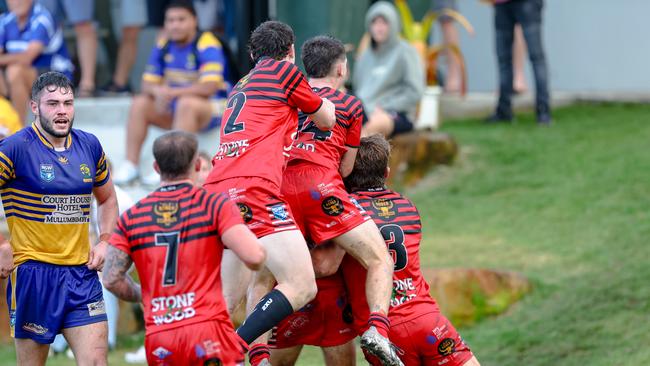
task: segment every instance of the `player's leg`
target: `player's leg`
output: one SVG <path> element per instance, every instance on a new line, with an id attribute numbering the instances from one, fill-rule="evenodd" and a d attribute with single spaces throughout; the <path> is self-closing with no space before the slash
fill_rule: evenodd
<path id="1" fill-rule="evenodd" d="M 81 326 L 63 329 L 63 334 L 75 356 L 76 361 L 79 366 L 89 365 L 90 366 L 107 365 L 107 355 L 108 351 L 107 338 L 108 330 L 106 321 L 102 321 Z"/>
<path id="2" fill-rule="evenodd" d="M 272 349 L 271 354 L 270 361 L 273 366 L 294 366 L 301 352 L 303 347 L 302 345 L 298 345 L 293 347 L 280 349 Z"/>
<path id="3" fill-rule="evenodd" d="M 326 366 L 352 366 L 356 365 L 356 361 L 355 346 L 354 340 L 350 340 L 350 341 L 342 345 L 335 346 L 331 347 L 321 347 L 325 361 Z"/>
<path id="4" fill-rule="evenodd" d="M 212 117 L 212 106 L 208 98 L 191 95 L 186 95 L 178 98 L 174 115 L 174 128 L 177 129 L 189 132 L 196 133 L 208 126 Z"/>
<path id="5" fill-rule="evenodd" d="M 228 311 L 231 316 L 245 297 L 247 289 L 252 277 L 252 271 L 248 269 L 240 259 L 230 250 L 224 250 L 222 259 L 221 268 L 222 288 Z"/>
<path id="6" fill-rule="evenodd" d="M 317 290 L 314 273 L 311 263 L 311 259 L 304 239 L 299 230 L 290 230 L 263 236 L 260 240 L 267 253 L 266 266 L 276 279 L 277 285 L 273 290 L 260 299 L 250 298 L 249 303 L 257 304 L 244 323 L 238 330 L 238 334 L 249 344 L 269 330 L 281 320 L 306 304 L 315 297 Z"/>
<path id="7" fill-rule="evenodd" d="M 49 348 L 49 344 L 41 344 L 29 339 L 17 339 L 15 341 L 17 365 L 20 366 L 45 365 L 47 358 Z"/>

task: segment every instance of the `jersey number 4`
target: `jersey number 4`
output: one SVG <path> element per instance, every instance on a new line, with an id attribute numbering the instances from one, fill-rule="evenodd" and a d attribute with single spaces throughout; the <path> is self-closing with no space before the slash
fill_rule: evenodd
<path id="1" fill-rule="evenodd" d="M 401 227 L 395 224 L 388 224 L 380 227 L 380 231 L 388 247 L 389 253 L 393 259 L 395 264 L 394 267 L 394 272 L 403 270 L 408 265 L 408 254 L 404 243 L 405 239 L 405 235 Z"/>
<path id="2" fill-rule="evenodd" d="M 176 284 L 177 278 L 178 252 L 178 248 L 180 241 L 180 232 L 172 232 L 168 233 L 159 233 L 155 234 L 155 246 L 165 246 L 167 247 L 162 286 L 172 286 Z"/>
<path id="3" fill-rule="evenodd" d="M 228 99 L 227 108 L 231 110 L 230 115 L 224 127 L 224 134 L 228 134 L 245 130 L 244 122 L 240 121 L 238 122 L 237 120 L 246 102 L 246 96 L 242 91 L 233 95 Z"/>
<path id="4" fill-rule="evenodd" d="M 312 140 L 325 141 L 331 137 L 333 131 L 324 131 L 318 128 L 314 122 L 309 120 L 306 115 L 301 115 L 299 122 L 298 130 L 302 133 L 313 133 Z"/>

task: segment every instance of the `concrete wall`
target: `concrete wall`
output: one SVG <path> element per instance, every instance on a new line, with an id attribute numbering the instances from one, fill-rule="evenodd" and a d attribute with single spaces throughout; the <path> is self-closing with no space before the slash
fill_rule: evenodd
<path id="1" fill-rule="evenodd" d="M 556 90 L 579 91 L 615 91 L 638 92 L 650 91 L 650 73 L 647 69 L 650 64 L 650 23 L 647 18 L 650 13 L 650 0 L 621 0 L 617 1 L 595 0 L 546 0 L 544 12 L 544 37 L 551 80 L 551 89 Z M 468 67 L 470 91 L 486 91 L 495 90 L 497 83 L 497 68 L 494 47 L 493 8 L 473 0 L 458 0 L 460 10 L 476 28 L 476 35 L 471 37 L 461 29 L 461 43 Z M 531 88 L 533 84 L 532 74 L 528 66 L 528 78 Z"/>

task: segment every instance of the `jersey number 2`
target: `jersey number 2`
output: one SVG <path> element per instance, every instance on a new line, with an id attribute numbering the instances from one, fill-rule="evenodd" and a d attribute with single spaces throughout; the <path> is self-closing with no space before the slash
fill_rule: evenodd
<path id="1" fill-rule="evenodd" d="M 163 287 L 175 285 L 177 280 L 178 250 L 180 236 L 180 232 L 172 232 L 168 233 L 159 233 L 155 234 L 155 246 L 165 246 L 167 247 L 165 263 L 162 283 Z"/>
<path id="2" fill-rule="evenodd" d="M 404 243 L 405 237 L 403 230 L 399 225 L 391 224 L 380 226 L 380 231 L 388 247 L 389 252 L 394 261 L 394 272 L 401 271 L 407 266 L 408 260 L 408 254 Z"/>
<path id="3" fill-rule="evenodd" d="M 244 122 L 238 121 L 237 120 L 246 102 L 246 95 L 242 92 L 234 94 L 229 100 L 228 98 L 227 109 L 231 109 L 231 113 L 224 127 L 224 134 L 228 134 L 244 130 Z"/>

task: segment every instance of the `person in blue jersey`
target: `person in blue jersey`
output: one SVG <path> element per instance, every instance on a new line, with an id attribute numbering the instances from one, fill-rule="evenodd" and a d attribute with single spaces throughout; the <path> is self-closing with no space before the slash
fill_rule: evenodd
<path id="1" fill-rule="evenodd" d="M 10 241 L 0 244 L 0 276 L 9 278 L 7 293 L 11 331 L 15 341 L 18 365 L 43 365 L 47 357 L 48 347 L 58 333 L 62 333 L 70 345 L 79 365 L 105 365 L 107 361 L 107 329 L 105 308 L 97 272 L 102 269 L 108 240 L 116 224 L 118 208 L 116 196 L 101 144 L 94 135 L 73 128 L 74 106 L 73 86 L 66 76 L 57 72 L 46 72 L 38 77 L 32 88 L 30 108 L 36 118 L 32 125 L 0 141 L 0 194 L 10 233 Z M 97 200 L 100 231 L 99 242 L 91 246 L 89 238 L 90 207 L 93 194 Z"/>
<path id="2" fill-rule="evenodd" d="M 31 85 L 40 73 L 51 70 L 62 72 L 71 79 L 73 70 L 73 65 L 66 49 L 61 28 L 56 26 L 52 17 L 46 9 L 32 0 L 7 0 L 9 12 L 2 16 L 0 20 L 0 66 L 6 79 L 6 91 L 19 115 L 21 122 L 26 118 Z"/>
<path id="3" fill-rule="evenodd" d="M 230 85 L 224 79 L 226 64 L 222 46 L 211 32 L 199 33 L 195 8 L 190 0 L 183 1 L 175 0 L 168 5 L 165 15 L 164 34 L 152 51 L 142 81 L 142 93 L 134 97 L 127 124 L 127 162 L 123 163 L 115 173 L 114 179 L 117 184 L 129 183 L 138 177 L 138 167 L 141 149 L 150 125 L 155 125 L 164 129 L 173 128 L 195 133 L 215 127 L 220 123 Z M 143 178 L 143 183 L 151 185 L 157 184 L 157 176 Z"/>

